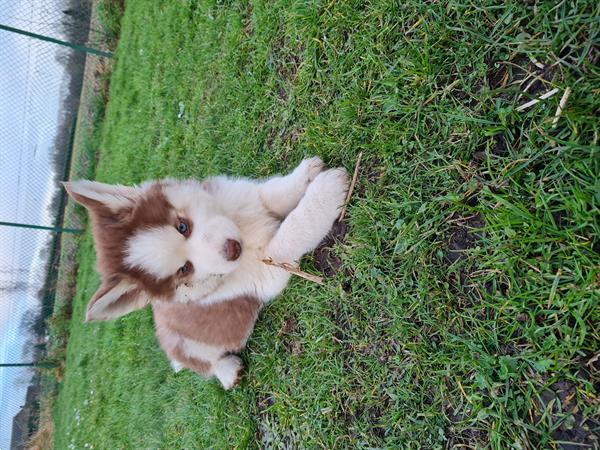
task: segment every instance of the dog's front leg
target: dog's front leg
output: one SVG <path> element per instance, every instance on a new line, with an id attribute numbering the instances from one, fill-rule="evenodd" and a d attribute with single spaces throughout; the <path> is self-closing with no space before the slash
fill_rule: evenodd
<path id="1" fill-rule="evenodd" d="M 328 233 L 339 214 L 344 202 L 348 187 L 348 177 L 345 170 L 339 168 L 321 172 L 308 187 L 305 194 L 300 201 L 297 207 L 290 212 L 266 248 L 266 256 L 277 262 L 286 262 L 290 263 L 298 261 L 302 256 L 315 248 Z"/>
<path id="2" fill-rule="evenodd" d="M 313 157 L 302 161 L 296 169 L 290 174 L 286 176 L 277 176 L 269 179 L 260 186 L 260 197 L 266 208 L 282 218 L 287 216 L 298 204 L 304 195 L 308 186 L 317 176 L 323 170 L 323 161 L 317 157 Z"/>

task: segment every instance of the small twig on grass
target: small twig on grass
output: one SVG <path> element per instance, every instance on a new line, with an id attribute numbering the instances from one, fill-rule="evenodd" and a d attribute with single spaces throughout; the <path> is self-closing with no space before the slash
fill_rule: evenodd
<path id="1" fill-rule="evenodd" d="M 342 221 L 345 216 L 347 206 L 350 200 L 351 196 L 356 184 L 363 152 L 360 152 L 358 156 L 352 180 L 346 197 L 345 202 L 339 217 L 338 221 Z"/>
<path id="2" fill-rule="evenodd" d="M 556 94 L 559 90 L 560 89 L 556 88 L 549 91 L 547 92 L 536 99 L 534 99 L 516 108 L 516 111 L 521 112 L 530 107 L 538 103 L 543 100 L 545 100 L 551 97 Z"/>
<path id="3" fill-rule="evenodd" d="M 571 93 L 571 88 L 567 87 L 560 101 L 554 116 L 552 123 L 552 128 L 555 128 L 562 114 L 562 112 Z"/>
<path id="4" fill-rule="evenodd" d="M 292 274 L 299 276 L 303 278 L 321 285 L 325 284 L 322 277 L 317 276 L 303 271 L 298 268 L 298 267 L 288 263 L 282 262 L 274 262 L 271 257 L 261 260 L 265 264 L 280 268 Z"/>

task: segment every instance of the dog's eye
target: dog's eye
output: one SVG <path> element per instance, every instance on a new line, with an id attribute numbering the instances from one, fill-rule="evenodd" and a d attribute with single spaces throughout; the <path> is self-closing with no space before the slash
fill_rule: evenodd
<path id="1" fill-rule="evenodd" d="M 186 222 L 182 221 L 179 221 L 179 223 L 177 227 L 178 231 L 183 235 L 187 235 L 189 230 L 189 228 Z"/>
<path id="2" fill-rule="evenodd" d="M 184 264 L 184 265 L 180 267 L 178 271 L 181 275 L 185 275 L 189 273 L 192 267 L 190 262 L 189 261 Z"/>

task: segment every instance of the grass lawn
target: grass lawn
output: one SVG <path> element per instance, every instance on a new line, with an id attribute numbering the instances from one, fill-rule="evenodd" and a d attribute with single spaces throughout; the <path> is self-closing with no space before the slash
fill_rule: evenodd
<path id="1" fill-rule="evenodd" d="M 327 275 L 325 287 L 298 278 L 264 310 L 243 357 L 248 369 L 241 388 L 228 392 L 186 370 L 175 375 L 155 340 L 150 310 L 139 311 L 112 323 L 82 324 L 86 303 L 99 285 L 90 233 L 82 239 L 65 374 L 55 409 L 55 448 L 356 448 L 582 448 L 598 446 L 600 244 L 599 69 L 600 6 L 595 1 L 417 1 L 181 0 L 166 2 L 129 0 L 123 17 L 96 175 L 100 181 L 132 183 L 159 176 L 198 177 L 220 173 L 261 177 L 291 170 L 304 156 L 319 155 L 331 166 L 354 168 L 359 151 L 365 155 L 346 219 L 347 233 L 324 250 L 303 260 L 303 270 Z M 556 94 L 519 112 L 516 108 L 556 88 Z M 572 91 L 554 127 L 556 109 L 567 87 Z"/>

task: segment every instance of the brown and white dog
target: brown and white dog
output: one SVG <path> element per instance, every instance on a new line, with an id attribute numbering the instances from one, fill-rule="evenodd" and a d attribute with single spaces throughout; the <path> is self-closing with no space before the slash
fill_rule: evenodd
<path id="1" fill-rule="evenodd" d="M 258 181 L 220 176 L 201 181 L 169 179 L 149 182 L 133 187 L 81 180 L 64 184 L 73 199 L 87 208 L 91 214 L 98 264 L 103 283 L 88 305 L 86 320 L 110 320 L 147 305 L 152 305 L 158 339 L 175 369 L 188 368 L 204 376 L 215 376 L 227 390 L 237 384 L 242 366 L 240 358 L 232 354 L 243 349 L 263 305 L 278 295 L 288 283 L 290 275 L 287 271 L 263 263 L 262 259 L 293 263 L 315 248 L 331 228 L 344 202 L 348 186 L 347 174 L 343 168 L 323 170 L 323 163 L 318 157 L 303 161 L 291 174 Z"/>

